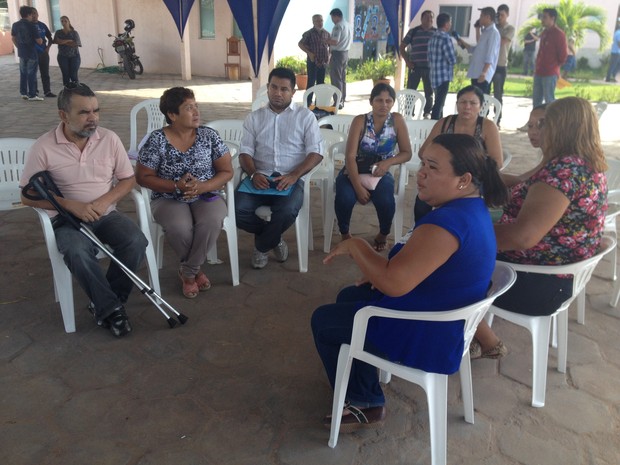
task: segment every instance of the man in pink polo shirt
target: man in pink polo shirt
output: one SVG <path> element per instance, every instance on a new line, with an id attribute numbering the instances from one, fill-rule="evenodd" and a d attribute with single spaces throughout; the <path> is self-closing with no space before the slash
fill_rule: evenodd
<path id="1" fill-rule="evenodd" d="M 25 186 L 33 174 L 47 170 L 64 197 L 57 199 L 61 206 L 91 228 L 94 233 L 102 242 L 111 246 L 116 257 L 132 270 L 136 270 L 144 258 L 147 240 L 134 222 L 116 210 L 116 203 L 131 191 L 134 186 L 134 172 L 124 148 L 118 136 L 111 131 L 98 127 L 99 107 L 96 96 L 90 88 L 80 83 L 72 83 L 61 91 L 58 97 L 58 108 L 61 121 L 58 127 L 41 136 L 33 145 L 28 154 L 25 167 L 20 180 L 20 187 Z M 91 300 L 90 309 L 98 325 L 109 329 L 115 337 L 122 337 L 132 330 L 124 307 L 133 285 L 131 279 L 112 261 L 106 274 L 97 262 L 97 249 L 91 241 L 57 215 L 50 203 L 42 200 L 35 201 L 22 197 L 22 202 L 26 205 L 48 209 L 53 223 L 59 251 L 63 254 L 65 263 Z"/>

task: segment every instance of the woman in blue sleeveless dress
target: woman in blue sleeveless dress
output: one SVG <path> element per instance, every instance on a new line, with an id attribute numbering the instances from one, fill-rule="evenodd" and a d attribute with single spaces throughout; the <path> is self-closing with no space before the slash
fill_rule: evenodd
<path id="1" fill-rule="evenodd" d="M 441 311 L 459 308 L 482 300 L 486 295 L 495 265 L 496 245 L 492 222 L 487 206 L 500 206 L 508 199 L 508 192 L 499 175 L 495 161 L 485 155 L 480 143 L 470 135 L 442 134 L 437 137 L 424 153 L 417 179 L 420 198 L 434 207 L 391 251 L 388 258 L 376 253 L 367 242 L 356 237 L 343 241 L 324 259 L 326 264 L 341 254 L 350 256 L 360 268 L 363 278 L 358 285 L 345 288 L 339 294 L 335 303 L 319 307 L 312 316 L 312 328 L 316 346 L 333 389 L 340 345 L 350 343 L 354 316 L 359 309 L 367 305 L 405 311 Z M 449 374 L 456 372 L 460 365 L 464 345 L 463 322 L 439 323 L 372 318 L 369 323 L 366 339 L 366 349 L 386 359 L 431 372 Z M 385 399 L 380 386 L 376 367 L 354 360 L 347 392 L 348 407 L 343 411 L 341 431 L 349 431 L 382 421 L 385 416 Z M 329 427 L 332 418 L 326 417 L 324 424 Z"/>

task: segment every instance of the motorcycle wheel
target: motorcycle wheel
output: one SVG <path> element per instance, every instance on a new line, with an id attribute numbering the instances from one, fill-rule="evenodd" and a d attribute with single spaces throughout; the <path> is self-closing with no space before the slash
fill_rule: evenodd
<path id="1" fill-rule="evenodd" d="M 131 59 L 126 54 L 124 55 L 123 56 L 123 63 L 124 69 L 128 76 L 132 80 L 136 78 L 136 74 Z"/>
<path id="2" fill-rule="evenodd" d="M 143 67 L 143 66 L 139 58 L 138 57 L 134 57 L 133 61 L 135 74 L 140 75 L 142 75 L 144 70 Z"/>

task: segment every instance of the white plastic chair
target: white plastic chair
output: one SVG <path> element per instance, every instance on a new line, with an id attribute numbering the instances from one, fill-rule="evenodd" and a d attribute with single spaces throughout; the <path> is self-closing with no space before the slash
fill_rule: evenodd
<path id="1" fill-rule="evenodd" d="M 60 303 L 65 332 L 71 333 L 76 331 L 72 279 L 71 273 L 64 263 L 63 257 L 58 249 L 56 239 L 50 218 L 44 209 L 34 208 L 39 218 L 43 231 L 48 253 L 52 267 L 56 303 Z M 146 261 L 150 285 L 157 294 L 161 295 L 157 264 L 149 227 L 145 206 L 142 196 L 137 190 L 132 190 L 131 195 L 134 201 L 139 225 L 148 242 L 146 250 Z M 104 254 L 100 252 L 98 258 L 105 258 Z"/>
<path id="2" fill-rule="evenodd" d="M 160 99 L 156 98 L 145 100 L 135 105 L 130 112 L 130 144 L 128 152 L 130 158 L 137 159 L 138 153 L 138 141 L 143 139 L 145 135 L 149 134 L 154 130 L 164 127 L 166 123 L 165 118 L 159 107 Z M 147 121 L 146 130 L 140 133 L 140 137 L 138 139 L 138 113 L 142 110 L 146 111 Z"/>
<path id="3" fill-rule="evenodd" d="M 511 151 L 508 150 L 504 148 L 502 148 L 503 156 L 503 163 L 501 167 L 499 167 L 499 171 L 504 171 L 508 166 L 512 160 L 512 156 Z"/>
<path id="4" fill-rule="evenodd" d="M 21 200 L 19 188 L 19 182 L 23 169 L 27 152 L 35 141 L 35 139 L 21 138 L 0 138 L 0 210 L 5 211 L 23 207 Z"/>
<path id="5" fill-rule="evenodd" d="M 240 119 L 222 119 L 209 122 L 207 126 L 217 131 L 224 142 L 231 142 L 240 145 L 243 131 L 243 125 L 244 121 Z"/>
<path id="6" fill-rule="evenodd" d="M 348 135 L 352 122 L 356 115 L 344 115 L 340 114 L 338 115 L 329 115 L 322 118 L 318 121 L 319 126 L 323 127 L 327 125 L 331 125 L 333 130 Z"/>
<path id="7" fill-rule="evenodd" d="M 387 379 L 392 374 L 422 387 L 426 393 L 429 411 L 431 458 L 433 465 L 445 465 L 447 461 L 447 395 L 448 375 L 427 372 L 383 359 L 364 350 L 364 346 L 368 320 L 372 317 L 379 317 L 406 320 L 435 321 L 453 321 L 464 320 L 464 347 L 460 369 L 460 374 L 465 420 L 469 423 L 474 424 L 473 392 L 471 374 L 471 362 L 469 356 L 469 346 L 477 327 L 493 300 L 508 290 L 515 280 L 516 274 L 508 264 L 497 264 L 492 279 L 492 287 L 484 300 L 463 308 L 449 311 L 433 312 L 424 312 L 391 310 L 372 306 L 363 307 L 355 315 L 351 341 L 351 345 L 343 344 L 340 349 L 335 383 L 329 446 L 333 448 L 337 445 L 339 431 L 346 392 L 353 358 L 375 366 L 383 372 L 383 377 Z"/>
<path id="8" fill-rule="evenodd" d="M 479 114 L 484 117 L 489 117 L 490 110 L 493 109 L 493 117 L 492 119 L 496 125 L 497 124 L 501 114 L 502 108 L 502 104 L 497 99 L 490 95 L 486 94 L 484 96 L 484 101 Z"/>
<path id="9" fill-rule="evenodd" d="M 319 128 L 324 141 L 324 157 L 318 169 L 314 171 L 310 179 L 311 185 L 316 185 L 321 191 L 321 199 L 323 218 L 324 250 L 327 254 L 329 251 L 329 243 L 332 241 L 327 241 L 327 236 L 332 234 L 334 217 L 334 199 L 335 195 L 334 188 L 335 172 L 334 159 L 335 153 L 344 153 L 347 137 L 345 134 L 325 128 Z M 312 231 L 312 223 L 310 217 L 310 231 Z M 311 245 L 310 250 L 314 250 Z"/>
<path id="10" fill-rule="evenodd" d="M 608 107 L 608 103 L 606 102 L 597 102 L 595 106 L 595 111 L 599 120 L 600 120 L 603 114 L 607 108 Z"/>
<path id="11" fill-rule="evenodd" d="M 412 150 L 412 157 L 405 165 L 409 171 L 415 172 L 418 169 L 420 161 L 419 156 L 419 152 L 420 148 L 427 138 L 437 121 L 433 120 L 425 120 L 407 120 L 406 123 L 409 135 L 410 142 Z"/>
<path id="12" fill-rule="evenodd" d="M 607 159 L 608 169 L 606 172 L 608 192 L 608 209 L 606 213 L 605 224 L 605 234 L 611 235 L 617 239 L 617 229 L 616 222 L 618 214 L 620 214 L 620 161 L 612 159 Z M 617 247 L 610 252 L 610 278 L 615 281 L 617 277 Z"/>
<path id="13" fill-rule="evenodd" d="M 334 114 L 338 113 L 339 106 L 342 96 L 342 92 L 336 87 L 330 84 L 318 84 L 309 88 L 304 92 L 302 104 L 306 105 L 310 95 L 314 94 L 313 99 L 316 107 L 334 107 Z"/>
<path id="14" fill-rule="evenodd" d="M 306 177 L 304 184 L 303 201 L 302 206 L 298 213 L 295 224 L 297 243 L 299 267 L 299 271 L 304 274 L 308 269 L 308 252 L 311 247 L 309 243 L 310 231 L 310 180 L 315 172 L 320 168 L 321 164 L 318 164 L 309 172 L 305 175 Z M 265 221 L 270 221 L 271 217 L 271 208 L 268 206 L 259 206 L 255 211 L 256 215 Z M 233 178 L 233 185 L 237 187 L 246 175 L 238 164 L 235 168 L 235 174 Z"/>
<path id="15" fill-rule="evenodd" d="M 577 299 L 578 313 L 578 322 L 583 323 L 585 316 L 585 289 L 595 267 L 606 253 L 616 246 L 616 240 L 609 236 L 603 236 L 598 253 L 591 258 L 571 264 L 556 266 L 509 264 L 516 271 L 555 275 L 573 275 L 573 283 L 572 296 L 560 305 L 553 314 L 545 316 L 532 316 L 515 313 L 494 306 L 490 308 L 486 318 L 491 326 L 494 314 L 519 326 L 526 328 L 531 333 L 533 349 L 533 358 L 532 407 L 543 407 L 545 403 L 545 398 L 548 358 L 549 340 L 552 318 L 556 316 L 558 327 L 558 339 L 557 343 L 558 357 L 558 372 L 566 373 L 567 353 L 568 319 L 568 309 L 573 300 Z"/>
<path id="16" fill-rule="evenodd" d="M 232 285 L 235 286 L 239 285 L 239 273 L 238 250 L 237 231 L 235 214 L 234 191 L 234 185 L 232 179 L 226 183 L 225 194 L 225 199 L 228 211 L 226 216 L 223 221 L 222 228 L 226 233 L 229 255 L 231 271 Z M 151 190 L 141 186 L 141 194 L 143 198 L 145 207 L 145 211 L 151 235 L 154 241 L 154 247 L 156 254 L 156 262 L 159 269 L 163 267 L 163 258 L 164 232 L 162 227 L 155 220 L 152 214 L 150 203 L 151 194 Z M 223 262 L 218 259 L 216 244 L 208 252 L 207 260 L 209 264 L 220 264 Z M 227 142 L 233 161 L 233 167 L 238 153 L 238 147 L 234 144 Z"/>
<path id="17" fill-rule="evenodd" d="M 401 114 L 407 120 L 411 120 L 415 119 L 420 120 L 423 118 L 423 112 L 426 102 L 425 96 L 416 90 L 410 89 L 403 89 L 396 92 L 397 112 Z"/>

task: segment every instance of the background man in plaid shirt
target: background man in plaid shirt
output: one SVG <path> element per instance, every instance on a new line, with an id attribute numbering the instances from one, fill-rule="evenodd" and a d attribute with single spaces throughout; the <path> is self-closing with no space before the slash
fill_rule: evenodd
<path id="1" fill-rule="evenodd" d="M 437 30 L 430 40 L 428 48 L 428 55 L 430 66 L 430 80 L 435 93 L 435 102 L 432 108 L 431 115 L 431 119 L 438 120 L 443 117 L 443 108 L 449 88 L 449 85 L 453 78 L 453 68 L 456 62 L 456 56 L 454 46 L 451 38 L 449 32 L 452 26 L 450 14 L 444 13 L 440 13 L 437 17 Z"/>
<path id="2" fill-rule="evenodd" d="M 307 68 L 308 80 L 307 87 L 309 88 L 316 84 L 323 84 L 325 80 L 326 66 L 329 61 L 329 47 L 328 42 L 330 39 L 330 35 L 323 27 L 323 19 L 322 15 L 316 14 L 312 16 L 313 28 L 303 33 L 302 38 L 298 45 L 307 55 Z M 307 106 L 312 103 L 312 93 L 308 98 Z"/>

